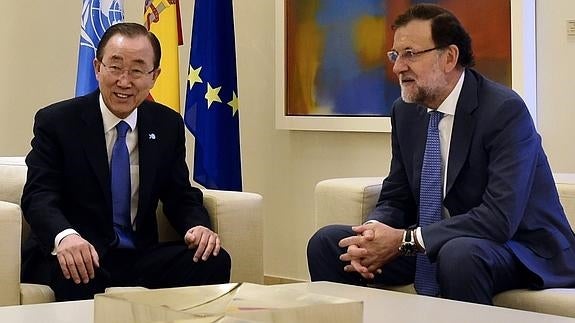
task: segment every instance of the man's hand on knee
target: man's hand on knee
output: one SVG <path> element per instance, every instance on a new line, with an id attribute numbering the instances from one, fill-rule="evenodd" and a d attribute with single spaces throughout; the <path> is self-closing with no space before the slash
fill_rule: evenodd
<path id="1" fill-rule="evenodd" d="M 221 247 L 221 242 L 219 236 L 214 232 L 208 228 L 201 226 L 197 226 L 188 230 L 184 237 L 186 243 L 190 249 L 196 248 L 193 260 L 196 262 L 200 260 L 207 260 L 211 255 L 216 256 L 218 255 Z"/>
<path id="2" fill-rule="evenodd" d="M 398 256 L 403 234 L 403 230 L 396 229 L 379 222 L 375 222 L 357 226 L 352 228 L 358 235 L 342 239 L 339 243 L 339 247 L 347 247 L 347 252 L 340 256 L 340 260 L 345 261 L 350 261 L 350 264 L 344 267 L 347 272 L 354 271 L 360 273 L 365 279 L 373 279 L 375 274 L 382 271 L 380 269 L 386 264 Z"/>
<path id="3" fill-rule="evenodd" d="M 66 279 L 72 279 L 77 284 L 83 283 L 85 284 L 95 277 L 95 268 L 99 268 L 99 257 L 94 247 L 87 241 L 77 234 L 71 234 L 62 239 L 56 249 L 56 255 L 63 274 Z"/>

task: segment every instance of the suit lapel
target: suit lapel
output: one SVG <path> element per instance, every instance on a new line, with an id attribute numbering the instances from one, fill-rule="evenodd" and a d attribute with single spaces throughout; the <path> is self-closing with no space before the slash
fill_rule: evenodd
<path id="1" fill-rule="evenodd" d="M 470 149 L 472 136 L 474 131 L 476 121 L 473 117 L 473 112 L 478 106 L 477 82 L 476 75 L 470 70 L 466 70 L 465 78 L 461 93 L 457 104 L 452 131 L 448 164 L 447 177 L 446 196 L 448 195 L 461 169 L 468 157 L 468 153 Z"/>
<path id="2" fill-rule="evenodd" d="M 105 193 L 104 195 L 111 206 L 111 191 L 109 183 L 110 176 L 107 151 L 105 142 L 105 138 L 103 126 L 103 121 L 99 105 L 99 92 L 94 92 L 86 97 L 86 106 L 82 106 L 81 118 L 85 125 L 79 129 L 79 134 L 82 138 L 82 142 L 84 151 L 98 181 L 102 189 Z"/>
<path id="3" fill-rule="evenodd" d="M 142 204 L 150 200 L 153 184 L 157 169 L 155 166 L 159 164 L 157 160 L 160 156 L 158 150 L 159 146 L 158 146 L 161 139 L 156 127 L 152 110 L 146 108 L 146 101 L 138 109 L 138 122 L 137 120 L 138 136 L 139 164 L 139 178 L 140 182 L 139 187 L 139 205 L 138 210 L 144 210 L 148 208 Z"/>
<path id="4" fill-rule="evenodd" d="M 418 106 L 417 109 L 418 109 L 417 116 L 413 123 L 412 127 L 414 127 L 414 139 L 413 143 L 414 147 L 413 151 L 414 175 L 415 182 L 414 184 L 415 190 L 414 192 L 416 196 L 417 200 L 419 200 L 421 177 L 422 167 L 426 143 L 427 135 L 427 130 L 429 118 L 429 114 L 427 112 L 427 108 L 423 106 Z"/>

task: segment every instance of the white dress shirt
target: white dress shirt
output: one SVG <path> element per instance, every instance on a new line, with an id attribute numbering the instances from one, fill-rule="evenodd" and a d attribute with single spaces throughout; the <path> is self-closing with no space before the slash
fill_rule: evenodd
<path id="1" fill-rule="evenodd" d="M 108 164 L 110 164 L 112 151 L 117 137 L 116 125 L 121 121 L 125 121 L 130 127 L 126 137 L 126 144 L 128 148 L 130 161 L 131 199 L 131 210 L 130 210 L 132 225 L 135 230 L 135 224 L 134 220 L 137 212 L 139 185 L 139 158 L 137 128 L 137 114 L 138 110 L 136 109 L 127 117 L 125 119 L 121 119 L 115 116 L 105 105 L 100 94 L 100 108 L 102 113 L 108 159 Z"/>
<path id="2" fill-rule="evenodd" d="M 102 115 L 103 121 L 104 132 L 108 157 L 108 164 L 110 163 L 113 147 L 117 137 L 116 125 L 123 120 L 131 127 L 126 136 L 126 144 L 129 150 L 130 166 L 131 194 L 131 205 L 130 210 L 132 227 L 135 231 L 135 219 L 137 211 L 139 187 L 139 154 L 138 150 L 137 121 L 137 114 L 138 110 L 136 108 L 126 119 L 121 119 L 114 115 L 106 106 L 100 93 L 99 100 L 100 110 Z M 56 248 L 63 238 L 71 234 L 78 234 L 73 228 L 67 228 L 56 235 L 54 242 L 54 248 L 51 254 L 56 255 Z"/>
<path id="3" fill-rule="evenodd" d="M 456 85 L 445 100 L 439 106 L 436 111 L 442 112 L 443 116 L 438 125 L 440 140 L 440 146 L 442 161 L 442 173 L 443 181 L 442 185 L 443 189 L 443 198 L 445 197 L 446 193 L 447 172 L 450 144 L 453 126 L 457 103 L 460 95 L 465 75 L 465 71 L 463 71 Z M 425 249 L 424 240 L 421 231 L 421 227 L 417 227 L 415 230 L 416 239 L 423 249 Z M 448 211 L 444 206 L 442 214 L 444 218 L 450 216 Z M 366 224 L 380 221 L 374 220 L 370 220 L 363 223 Z M 428 109 L 428 113 L 434 110 Z"/>
<path id="4" fill-rule="evenodd" d="M 443 186 L 443 198 L 445 198 L 446 190 L 447 174 L 450 144 L 457 103 L 459 99 L 465 75 L 465 71 L 463 71 L 455 87 L 444 101 L 440 105 L 436 111 L 443 112 L 443 117 L 438 125 L 439 131 L 442 162 Z M 421 232 L 421 228 L 417 226 L 415 233 L 417 240 L 421 246 L 425 249 L 424 240 Z M 444 218 L 450 216 L 448 211 L 444 206 L 442 214 Z M 428 109 L 429 113 L 433 109 Z"/>

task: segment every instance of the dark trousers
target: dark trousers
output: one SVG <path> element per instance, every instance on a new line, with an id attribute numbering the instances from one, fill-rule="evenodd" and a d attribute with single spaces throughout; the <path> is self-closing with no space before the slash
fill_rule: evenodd
<path id="1" fill-rule="evenodd" d="M 63 301 L 93 298 L 94 294 L 104 292 L 105 288 L 113 286 L 140 286 L 148 288 L 162 288 L 229 283 L 231 260 L 229 254 L 222 248 L 217 257 L 211 256 L 205 261 L 194 262 L 193 257 L 195 250 L 189 248 L 182 242 L 167 242 L 145 250 L 123 249 L 110 249 L 108 253 L 100 258 L 100 267 L 96 271 L 95 278 L 90 280 L 88 284 L 76 284 L 70 279 L 65 279 L 55 256 L 51 260 L 51 280 L 49 284 L 54 291 L 57 301 Z"/>
<path id="2" fill-rule="evenodd" d="M 436 260 L 437 270 L 437 277 L 442 297 L 455 300 L 486 304 L 492 304 L 493 295 L 506 290 L 518 288 L 526 288 L 528 284 L 527 277 L 530 273 L 518 260 L 507 246 L 487 240 L 467 237 L 461 237 L 449 241 L 441 249 Z M 399 257 L 382 268 L 382 274 L 376 276 L 373 281 L 367 281 L 358 274 L 345 272 L 343 268 L 346 264 L 339 259 L 340 255 L 347 250 L 338 246 L 338 242 L 343 238 L 355 235 L 350 226 L 338 225 L 331 225 L 320 229 L 312 237 L 309 242 L 307 251 L 309 271 L 312 281 L 329 281 L 364 286 L 368 284 L 399 285 L 413 283 L 415 272 L 415 257 Z"/>

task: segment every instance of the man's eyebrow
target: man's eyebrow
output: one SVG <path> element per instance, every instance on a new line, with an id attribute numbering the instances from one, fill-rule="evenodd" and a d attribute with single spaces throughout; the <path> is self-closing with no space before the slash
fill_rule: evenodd
<path id="1" fill-rule="evenodd" d="M 122 56 L 116 55 L 112 55 L 109 60 L 116 61 L 124 62 L 124 58 Z M 146 65 L 146 62 L 142 59 L 136 59 L 130 62 L 142 65 Z"/>
<path id="2" fill-rule="evenodd" d="M 121 56 L 115 55 L 113 55 L 109 58 L 112 60 L 119 61 L 123 61 L 123 58 Z"/>
<path id="3" fill-rule="evenodd" d="M 137 60 L 133 60 L 132 62 L 145 65 L 147 63 L 142 59 L 135 59 Z"/>

